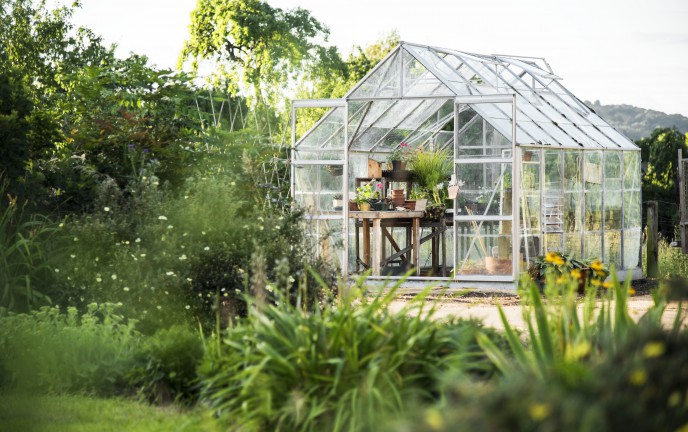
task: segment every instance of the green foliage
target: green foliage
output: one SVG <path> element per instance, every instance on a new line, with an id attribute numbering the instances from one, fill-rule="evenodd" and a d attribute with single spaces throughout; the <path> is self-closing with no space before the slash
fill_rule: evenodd
<path id="1" fill-rule="evenodd" d="M 407 404 L 419 400 L 433 400 L 439 390 L 438 379 L 445 372 L 486 374 L 491 370 L 476 348 L 475 336 L 479 327 L 473 321 L 445 325 L 432 318 L 434 308 L 425 303 L 423 294 L 396 313 L 390 311 L 390 304 L 395 297 L 398 284 L 386 292 L 368 298 L 361 295 L 362 279 L 355 286 L 348 288 L 337 306 L 311 310 L 282 301 L 278 304 L 260 307 L 245 320 L 230 328 L 209 349 L 199 373 L 202 387 L 202 400 L 232 429 L 255 430 L 357 430 L 366 424 L 374 424 L 383 414 L 402 413 Z"/>
<path id="2" fill-rule="evenodd" d="M 149 432 L 154 431 L 177 432 L 213 432 L 222 430 L 211 416 L 205 414 L 201 409 L 189 410 L 179 410 L 166 407 L 162 408 L 124 398 L 99 398 L 91 396 L 62 394 L 58 395 L 31 395 L 12 393 L 0 393 L 0 423 L 5 431 L 40 432 L 55 430 L 63 432 L 89 432 L 93 431 L 106 432 Z"/>
<path id="3" fill-rule="evenodd" d="M 443 204 L 446 193 L 446 182 L 452 171 L 453 165 L 450 152 L 446 149 L 437 149 L 433 150 L 425 149 L 418 149 L 413 156 L 409 158 L 412 165 L 412 169 L 419 185 L 427 191 L 432 198 L 433 204 Z"/>
<path id="4" fill-rule="evenodd" d="M 187 326 L 175 325 L 169 328 L 158 330 L 152 337 L 145 338 L 134 360 L 137 365 L 130 373 L 128 377 L 131 386 L 137 389 L 139 393 L 151 402 L 161 404 L 177 401 L 189 403 L 194 401 L 197 395 L 196 390 L 196 368 L 203 356 L 203 343 L 201 335 L 197 332 L 191 331 Z"/>
<path id="5" fill-rule="evenodd" d="M 638 140 L 636 144 L 641 148 L 641 160 L 647 164 L 647 169 L 642 180 L 642 192 L 643 200 L 655 200 L 667 205 L 659 205 L 660 230 L 665 237 L 669 238 L 673 233 L 673 227 L 678 224 L 680 216 L 678 206 L 669 204 L 678 202 L 678 150 L 682 148 L 684 156 L 688 154 L 688 135 L 681 133 L 675 128 L 656 128 L 649 137 Z"/>
<path id="6" fill-rule="evenodd" d="M 314 18 L 304 9 L 285 10 L 273 7 L 263 0 L 200 0 L 192 13 L 189 39 L 184 44 L 180 58 L 180 64 L 188 60 L 192 60 L 192 66 L 196 68 L 200 60 L 214 60 L 224 69 L 223 73 L 229 78 L 228 83 L 236 90 L 239 82 L 252 89 L 254 97 L 259 100 L 270 100 L 270 89 L 294 77 L 303 70 L 317 64 L 320 59 L 327 56 L 328 51 L 315 42 L 320 38 L 326 38 L 328 31 L 326 27 Z"/>
<path id="7" fill-rule="evenodd" d="M 50 299 L 46 294 L 45 286 L 52 282 L 54 274 L 53 269 L 55 264 L 61 256 L 56 247 L 55 235 L 58 227 L 46 218 L 39 215 L 27 215 L 22 205 L 17 203 L 17 199 L 8 194 L 6 200 L 0 206 L 0 307 L 4 307 L 14 311 L 25 311 L 38 306 L 50 303 Z M 4 195 L 6 188 L 6 183 L 0 183 L 0 195 Z"/>
<path id="8" fill-rule="evenodd" d="M 57 307 L 44 307 L 29 314 L 12 314 L 0 309 L 0 366 L 3 371 L 3 385 L 34 392 L 89 392 L 108 395 L 117 394 L 123 390 L 126 382 L 126 375 L 133 365 L 139 337 L 132 321 L 126 321 L 117 311 L 116 304 L 89 304 L 82 315 L 72 306 L 64 313 Z"/>

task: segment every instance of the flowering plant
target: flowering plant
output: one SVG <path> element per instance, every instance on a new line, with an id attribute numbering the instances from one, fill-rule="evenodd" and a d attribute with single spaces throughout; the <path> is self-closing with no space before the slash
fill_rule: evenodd
<path id="1" fill-rule="evenodd" d="M 558 252 L 549 252 L 544 256 L 538 256 L 527 272 L 534 279 L 540 279 L 550 275 L 561 278 L 562 276 L 567 275 L 576 279 L 582 279 L 584 271 L 591 278 L 592 284 L 607 287 L 603 284 L 609 273 L 609 269 L 599 259 L 579 260 Z"/>
<path id="2" fill-rule="evenodd" d="M 372 179 L 372 180 L 356 189 L 356 194 L 354 200 L 356 203 L 360 203 L 367 202 L 371 203 L 381 198 L 381 191 L 383 187 L 382 183 L 377 181 L 376 179 Z"/>
<path id="3" fill-rule="evenodd" d="M 411 160 L 413 156 L 413 151 L 407 143 L 401 142 L 389 155 L 387 159 L 389 162 L 396 161 L 402 161 L 407 162 Z"/>

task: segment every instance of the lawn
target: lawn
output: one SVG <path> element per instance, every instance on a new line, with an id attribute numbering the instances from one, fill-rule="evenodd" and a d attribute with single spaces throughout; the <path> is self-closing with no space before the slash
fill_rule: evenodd
<path id="1" fill-rule="evenodd" d="M 209 431 L 220 430 L 212 418 L 198 410 L 182 411 L 178 408 L 153 406 L 127 399 L 119 398 L 104 399 L 86 396 L 67 395 L 53 396 L 31 396 L 16 394 L 0 395 L 0 430 L 7 432 L 62 431 L 70 432 L 147 431 Z"/>

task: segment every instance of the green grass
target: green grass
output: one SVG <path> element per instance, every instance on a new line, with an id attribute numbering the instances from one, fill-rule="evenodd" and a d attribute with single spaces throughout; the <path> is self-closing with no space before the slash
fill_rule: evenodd
<path id="1" fill-rule="evenodd" d="M 175 407 L 157 407 L 123 398 L 103 399 L 85 396 L 66 395 L 54 396 L 30 396 L 14 394 L 2 394 L 0 398 L 0 429 L 4 432 L 23 432 L 46 431 L 66 432 L 151 431 L 211 431 L 220 430 L 211 416 L 203 413 L 199 410 L 185 411 Z"/>

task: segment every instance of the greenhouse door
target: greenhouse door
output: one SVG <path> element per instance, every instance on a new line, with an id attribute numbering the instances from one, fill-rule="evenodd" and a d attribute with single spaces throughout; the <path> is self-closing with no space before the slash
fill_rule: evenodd
<path id="1" fill-rule="evenodd" d="M 344 204 L 348 202 L 346 150 L 346 103 L 342 100 L 313 100 L 311 101 L 294 101 L 292 111 L 291 191 L 295 204 L 303 210 L 312 251 L 344 272 L 348 266 L 348 226 L 345 222 L 349 208 Z M 308 120 L 319 117 L 315 125 L 305 135 L 298 137 L 300 129 L 309 130 Z"/>
<path id="2" fill-rule="evenodd" d="M 461 187 L 458 197 L 454 201 L 453 234 L 454 260 L 454 279 L 459 280 L 512 282 L 518 262 L 515 258 L 514 249 L 518 220 L 513 215 L 518 213 L 516 190 L 518 170 L 513 170 L 515 153 L 513 138 L 513 96 L 469 96 L 457 98 L 455 108 L 454 141 L 454 174 Z"/>

